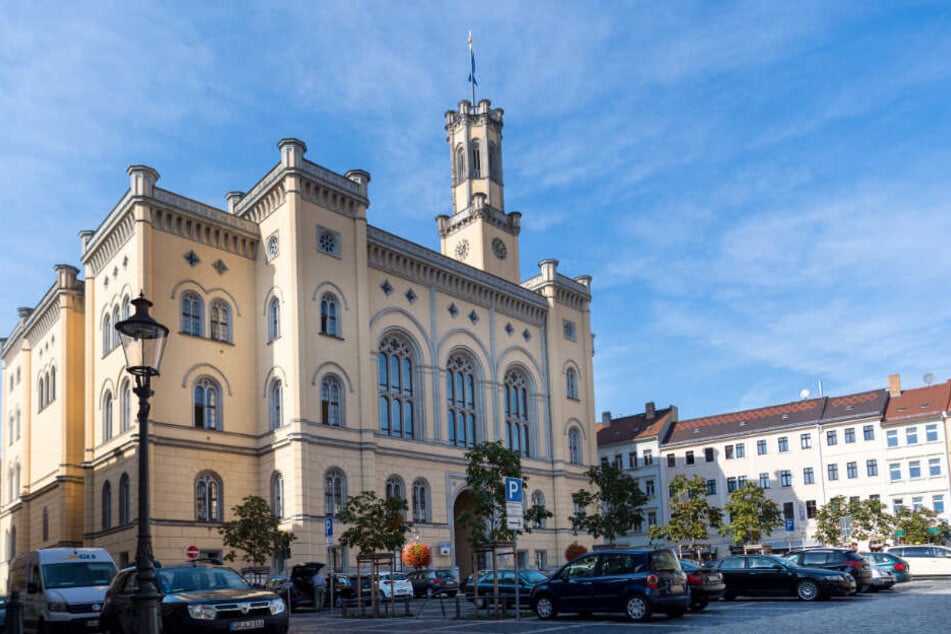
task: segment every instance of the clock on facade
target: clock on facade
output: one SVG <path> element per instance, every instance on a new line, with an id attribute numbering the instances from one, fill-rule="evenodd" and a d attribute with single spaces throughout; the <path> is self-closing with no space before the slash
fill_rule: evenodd
<path id="1" fill-rule="evenodd" d="M 466 259 L 469 249 L 469 245 L 468 240 L 464 239 L 457 243 L 455 250 L 456 257 L 462 260 Z"/>
<path id="2" fill-rule="evenodd" d="M 507 254 L 507 249 L 504 242 L 501 238 L 495 238 L 492 242 L 492 250 L 495 255 L 500 259 L 504 259 Z"/>

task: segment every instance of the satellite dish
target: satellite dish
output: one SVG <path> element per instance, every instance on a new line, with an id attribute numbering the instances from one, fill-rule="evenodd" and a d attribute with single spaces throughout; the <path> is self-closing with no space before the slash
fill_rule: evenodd
<path id="1" fill-rule="evenodd" d="M 802 389 L 800 393 L 800 398 L 803 400 L 807 399 L 810 395 L 810 391 L 807 389 Z"/>
<path id="2" fill-rule="evenodd" d="M 926 372 L 928 373 L 924 374 L 923 379 L 924 383 L 928 385 L 932 384 L 935 378 L 934 374 L 930 372 Z"/>

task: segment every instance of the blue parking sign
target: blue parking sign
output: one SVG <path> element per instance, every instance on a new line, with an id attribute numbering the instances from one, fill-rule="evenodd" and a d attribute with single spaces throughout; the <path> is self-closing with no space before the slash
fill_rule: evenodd
<path id="1" fill-rule="evenodd" d="M 523 502 L 523 496 L 522 481 L 520 478 L 506 477 L 504 481 L 506 502 L 515 502 L 519 503 Z"/>
<path id="2" fill-rule="evenodd" d="M 790 518 L 786 519 L 785 520 L 785 530 L 788 532 L 792 532 L 795 530 L 794 519 Z"/>
<path id="3" fill-rule="evenodd" d="M 333 537 L 333 517 L 328 517 L 324 519 L 325 529 L 325 537 Z"/>

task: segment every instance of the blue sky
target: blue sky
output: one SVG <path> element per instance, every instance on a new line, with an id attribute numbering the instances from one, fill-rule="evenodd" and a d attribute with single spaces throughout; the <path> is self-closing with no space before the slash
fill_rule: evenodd
<path id="1" fill-rule="evenodd" d="M 442 116 L 468 95 L 466 34 L 472 30 L 477 60 L 478 95 L 506 111 L 504 154 L 507 209 L 522 211 L 522 275 L 531 276 L 541 258 L 556 257 L 565 275 L 593 275 L 596 409 L 619 414 L 642 412 L 646 401 L 678 406 L 683 419 L 796 400 L 803 388 L 837 394 L 885 387 L 891 373 L 901 373 L 905 387 L 920 386 L 927 371 L 941 381 L 951 377 L 951 247 L 951 63 L 951 6 L 945 3 L 755 2 L 331 2 L 10 2 L 0 3 L 0 270 L 8 272 L 0 290 L 0 335 L 13 331 L 18 306 L 33 306 L 54 281 L 54 263 L 79 264 L 79 230 L 96 228 L 128 186 L 127 165 L 142 163 L 160 172 L 160 186 L 220 207 L 229 190 L 248 190 L 278 159 L 275 142 L 291 135 L 308 143 L 308 158 L 340 173 L 355 167 L 372 173 L 370 223 L 438 250 L 435 215 L 449 211 L 449 157 Z"/>

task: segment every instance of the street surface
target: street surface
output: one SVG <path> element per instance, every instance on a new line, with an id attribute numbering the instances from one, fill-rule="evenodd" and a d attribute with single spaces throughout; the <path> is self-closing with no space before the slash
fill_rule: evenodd
<path id="1" fill-rule="evenodd" d="M 629 632 L 635 629 L 639 632 L 705 631 L 735 634 L 749 632 L 808 632 L 812 634 L 841 634 L 845 632 L 899 632 L 911 629 L 922 632 L 944 632 L 951 621 L 951 579 L 914 581 L 898 585 L 894 590 L 807 603 L 794 599 L 756 599 L 713 603 L 702 613 L 689 613 L 681 619 L 669 619 L 664 615 L 655 616 L 648 624 L 631 623 L 621 615 L 599 615 L 586 619 L 573 615 L 561 616 L 551 621 L 541 621 L 532 614 L 516 621 L 514 617 L 502 620 L 476 619 L 470 602 L 460 598 L 463 619 L 455 619 L 455 599 L 444 599 L 445 619 L 438 599 L 411 601 L 411 612 L 419 617 L 371 618 L 342 618 L 339 611 L 312 612 L 302 611 L 291 616 L 290 634 L 353 633 L 396 634 L 430 632 L 449 634 L 539 632 L 565 634 Z"/>

